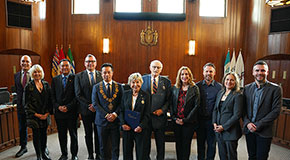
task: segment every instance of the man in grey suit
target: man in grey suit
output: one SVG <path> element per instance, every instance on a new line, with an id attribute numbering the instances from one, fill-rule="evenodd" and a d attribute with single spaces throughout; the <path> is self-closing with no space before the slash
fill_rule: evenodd
<path id="1" fill-rule="evenodd" d="M 245 114 L 243 118 L 244 122 L 244 131 L 246 135 L 247 148 L 248 152 L 248 156 L 249 160 L 265 160 L 268 158 L 268 154 L 270 150 L 271 142 L 273 134 L 273 128 L 274 120 L 279 116 L 282 100 L 282 90 L 280 86 L 274 83 L 267 81 L 267 76 L 269 72 L 267 63 L 263 61 L 257 61 L 253 67 L 253 74 L 255 81 L 245 86 L 244 91 L 245 103 L 246 107 L 245 110 Z"/>
<path id="2" fill-rule="evenodd" d="M 167 119 L 167 112 L 170 99 L 170 95 L 171 81 L 167 78 L 163 76 L 159 76 L 162 70 L 163 64 L 158 60 L 153 60 L 150 65 L 150 69 L 151 73 L 150 75 L 145 75 L 142 77 L 144 82 L 141 89 L 149 94 L 151 99 L 150 118 L 148 126 L 148 130 L 145 132 L 144 151 L 144 155 L 146 160 L 150 159 L 151 141 L 151 135 L 153 130 L 157 148 L 157 155 L 156 160 L 163 160 L 165 155 L 165 130 Z"/>
<path id="3" fill-rule="evenodd" d="M 97 65 L 97 61 L 95 57 L 91 54 L 88 54 L 85 59 L 84 66 L 85 64 L 86 69 L 75 76 L 75 94 L 80 106 L 79 110 L 81 114 L 82 120 L 84 125 L 85 133 L 85 140 L 88 152 L 88 160 L 92 160 L 94 159 L 93 150 L 93 133 L 95 134 L 94 135 L 96 159 L 100 158 L 99 144 L 98 139 L 97 129 L 94 123 L 96 114 L 95 113 L 96 110 L 93 106 L 91 98 L 92 98 L 92 91 L 94 84 L 96 84 L 102 81 L 101 73 L 95 69 Z"/>

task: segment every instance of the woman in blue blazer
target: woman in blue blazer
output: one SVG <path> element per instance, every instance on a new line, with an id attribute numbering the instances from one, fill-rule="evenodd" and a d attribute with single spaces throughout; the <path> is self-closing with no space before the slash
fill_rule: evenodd
<path id="1" fill-rule="evenodd" d="M 239 82 L 239 78 L 236 73 L 227 73 L 224 77 L 222 81 L 223 89 L 218 93 L 215 105 L 213 112 L 213 123 L 216 136 L 218 144 L 219 151 L 219 155 L 221 160 L 237 160 L 237 149 L 238 141 L 242 134 L 241 127 L 239 121 L 242 114 L 243 98 L 242 94 L 240 92 Z"/>
<path id="2" fill-rule="evenodd" d="M 123 154 L 124 160 L 133 160 L 133 150 L 134 142 L 135 140 L 136 154 L 137 160 L 141 160 L 144 159 L 143 151 L 143 147 L 144 131 L 148 126 L 147 126 L 150 114 L 150 106 L 149 95 L 145 92 L 141 90 L 141 88 L 143 81 L 142 77 L 140 73 L 134 73 L 129 76 L 128 81 L 129 86 L 130 85 L 131 89 L 124 92 L 121 103 L 120 120 L 122 132 L 123 142 Z M 133 128 L 132 123 L 126 121 L 126 110 L 128 111 L 132 111 L 136 112 L 140 114 L 140 121 L 136 123 L 137 127 Z"/>
<path id="3" fill-rule="evenodd" d="M 176 148 L 177 160 L 188 160 L 190 156 L 191 144 L 195 129 L 197 128 L 197 112 L 200 105 L 200 94 L 198 88 L 193 81 L 193 76 L 191 71 L 187 66 L 182 66 L 179 70 L 176 79 L 176 84 L 172 88 L 171 116 L 176 125 L 175 124 L 175 129 L 174 134 L 175 132 Z"/>

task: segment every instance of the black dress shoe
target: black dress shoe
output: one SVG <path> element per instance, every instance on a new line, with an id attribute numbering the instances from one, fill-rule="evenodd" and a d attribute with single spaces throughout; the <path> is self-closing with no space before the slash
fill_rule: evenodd
<path id="1" fill-rule="evenodd" d="M 71 160 L 78 160 L 78 157 L 76 156 L 72 156 Z"/>
<path id="2" fill-rule="evenodd" d="M 44 160 L 50 160 L 52 159 L 48 156 L 50 155 L 44 154 L 43 153 L 42 158 Z"/>
<path id="3" fill-rule="evenodd" d="M 57 160 L 67 160 L 69 158 L 67 156 L 63 155 Z"/>
<path id="4" fill-rule="evenodd" d="M 27 148 L 25 147 L 21 147 L 21 149 L 16 153 L 15 157 L 20 157 L 27 152 Z"/>

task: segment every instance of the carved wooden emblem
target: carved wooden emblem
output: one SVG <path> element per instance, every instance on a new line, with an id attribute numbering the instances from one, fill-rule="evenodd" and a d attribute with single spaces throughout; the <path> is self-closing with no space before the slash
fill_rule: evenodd
<path id="1" fill-rule="evenodd" d="M 156 45 L 158 41 L 158 34 L 156 30 L 154 31 L 152 27 L 152 30 L 150 26 L 149 26 L 144 30 L 146 31 L 142 30 L 140 34 L 141 42 L 142 45 L 151 46 Z"/>

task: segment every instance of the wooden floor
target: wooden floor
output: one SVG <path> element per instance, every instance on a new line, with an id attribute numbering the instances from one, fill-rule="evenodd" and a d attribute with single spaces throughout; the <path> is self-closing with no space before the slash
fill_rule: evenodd
<path id="1" fill-rule="evenodd" d="M 14 158 L 15 153 L 19 150 L 18 146 L 7 150 L 0 153 L 0 160 L 32 160 L 36 159 L 36 157 L 32 142 L 31 140 L 29 143 L 28 141 L 28 153 L 24 154 L 22 157 L 18 158 Z M 273 144 L 272 143 L 271 148 L 269 160 L 290 160 L 290 150 Z M 52 160 L 57 160 L 60 156 L 61 155 L 58 140 L 58 138 L 57 134 L 53 134 L 49 136 L 48 137 L 48 146 Z M 82 127 L 78 129 L 79 150 L 78 155 L 78 156 L 80 160 L 85 160 L 87 157 L 87 152 L 85 144 L 84 135 L 84 129 Z M 165 159 L 168 160 L 175 160 L 176 158 L 175 147 L 175 143 L 171 142 L 166 142 L 166 152 Z M 243 136 L 239 141 L 238 152 L 238 159 L 241 160 L 246 160 L 247 158 L 247 152 L 246 148 L 245 139 Z M 197 159 L 196 139 L 195 138 L 192 142 L 191 155 L 190 160 L 194 160 Z M 156 150 L 155 146 L 154 139 L 152 139 L 152 147 L 151 156 L 152 160 L 153 160 L 156 155 Z M 122 153 L 122 141 L 121 139 L 120 150 L 120 160 L 123 160 Z M 216 154 L 216 160 L 219 160 L 218 154 Z M 69 155 L 69 158 L 71 158 L 71 155 Z M 69 151 L 69 147 L 68 145 L 68 149 Z"/>

